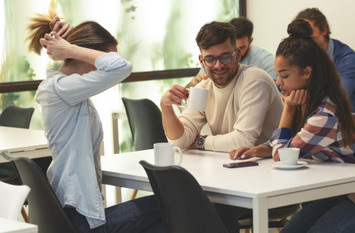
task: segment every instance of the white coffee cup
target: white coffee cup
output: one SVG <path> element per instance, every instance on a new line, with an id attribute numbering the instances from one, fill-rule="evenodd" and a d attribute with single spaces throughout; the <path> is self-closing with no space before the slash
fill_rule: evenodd
<path id="1" fill-rule="evenodd" d="M 182 103 L 182 105 L 188 108 L 188 109 L 200 111 L 205 111 L 206 109 L 207 100 L 208 94 L 208 90 L 206 89 L 195 87 L 191 87 L 189 90 L 189 97 L 187 101 L 187 104 Z"/>
<path id="2" fill-rule="evenodd" d="M 300 149 L 298 148 L 282 148 L 278 150 L 280 160 L 282 164 L 288 166 L 292 166 L 296 165 L 299 157 Z"/>
<path id="3" fill-rule="evenodd" d="M 174 146 L 172 143 L 165 142 L 163 143 L 155 143 L 154 146 L 154 164 L 157 166 L 163 166 L 180 165 L 182 161 L 182 152 L 180 148 Z M 180 158 L 178 163 L 176 165 L 175 160 L 175 152 L 176 150 L 179 154 Z"/>

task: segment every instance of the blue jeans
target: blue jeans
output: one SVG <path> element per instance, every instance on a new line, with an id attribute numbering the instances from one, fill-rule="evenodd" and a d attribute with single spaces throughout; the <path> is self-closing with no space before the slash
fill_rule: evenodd
<path id="1" fill-rule="evenodd" d="M 339 196 L 337 197 L 329 198 L 315 201 L 308 204 L 297 213 L 286 225 L 281 232 L 284 233 L 355 233 L 355 204 L 346 196 Z"/>
<path id="2" fill-rule="evenodd" d="M 164 224 L 162 221 L 156 200 L 154 196 L 147 196 L 122 203 L 105 209 L 106 220 L 106 224 L 93 229 L 90 229 L 89 225 L 85 217 L 76 211 L 75 208 L 64 208 L 64 210 L 76 230 L 80 233 L 151 233 L 165 233 L 166 231 Z"/>

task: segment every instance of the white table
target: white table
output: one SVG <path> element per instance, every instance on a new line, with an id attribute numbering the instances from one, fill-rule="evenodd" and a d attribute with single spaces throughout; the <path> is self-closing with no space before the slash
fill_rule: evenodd
<path id="1" fill-rule="evenodd" d="M 9 219 L 3 218 L 0 217 L 0 233 L 36 233 L 38 232 L 38 228 L 37 225 L 21 222 Z"/>
<path id="2" fill-rule="evenodd" d="M 339 164 L 331 163 L 309 164 L 308 167 L 296 170 L 279 170 L 272 167 L 272 159 L 259 160 L 259 166 L 252 167 L 228 169 L 221 167 L 223 163 L 230 162 L 227 153 L 206 152 L 195 150 L 184 151 L 184 157 L 181 166 L 188 170 L 197 180 L 212 202 L 214 202 L 249 208 L 253 208 L 253 216 L 254 232 L 259 233 L 263 233 L 268 232 L 268 209 L 324 198 L 355 192 L 355 165 L 351 164 Z M 150 185 L 144 170 L 138 162 L 143 159 L 153 164 L 153 150 L 140 151 L 113 155 L 106 155 L 101 158 L 103 174 L 103 183 L 136 189 L 151 191 Z"/>
<path id="3" fill-rule="evenodd" d="M 44 134 L 44 130 L 37 130 L 0 126 L 0 151 L 7 150 L 11 153 L 12 156 L 22 157 L 37 158 L 44 157 L 52 155 L 51 154 L 48 148 L 47 140 Z M 1 155 L 0 157 L 0 162 L 7 162 Z"/>

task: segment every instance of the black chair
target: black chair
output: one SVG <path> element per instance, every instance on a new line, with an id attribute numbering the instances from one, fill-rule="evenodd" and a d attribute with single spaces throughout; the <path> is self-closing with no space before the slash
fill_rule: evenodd
<path id="1" fill-rule="evenodd" d="M 162 124 L 162 120 L 161 111 L 155 103 L 148 99 L 139 99 L 135 100 L 122 97 L 122 100 L 124 104 L 126 111 L 132 136 L 134 143 L 134 147 L 136 151 L 140 150 L 151 149 L 153 148 L 154 143 L 163 142 L 167 142 L 167 141 Z"/>
<path id="2" fill-rule="evenodd" d="M 29 127 L 34 110 L 34 108 L 22 108 L 15 106 L 8 106 L 2 113 L 0 117 L 0 124 L 1 126 L 5 126 L 21 128 L 29 128 Z"/>
<path id="3" fill-rule="evenodd" d="M 214 207 L 196 180 L 190 173 L 183 168 L 178 166 L 158 167 L 150 164 L 145 161 L 140 161 L 140 163 L 144 168 L 148 176 L 152 188 L 155 195 L 156 196 L 163 220 L 167 228 L 167 232 L 172 233 L 195 233 L 199 232 L 208 233 L 224 233 L 228 232 L 225 227 Z"/>
<path id="4" fill-rule="evenodd" d="M 122 97 L 122 99 L 126 112 L 134 144 L 135 151 L 150 149 L 154 148 L 153 147 L 154 143 L 163 142 L 167 142 L 167 138 L 166 138 L 162 124 L 162 120 L 161 111 L 155 103 L 148 99 L 139 99 L 135 100 Z M 137 194 L 137 190 L 135 189 L 132 194 L 130 199 L 134 199 Z"/>
<path id="5" fill-rule="evenodd" d="M 21 157 L 11 157 L 8 152 L 2 152 L 2 156 L 13 164 L 16 168 L 22 183 L 29 186 L 31 190 L 27 198 L 29 204 L 30 218 L 31 223 L 38 225 L 39 233 L 77 233 L 64 211 L 58 199 L 52 189 L 45 175 L 37 164 L 30 159 Z"/>
<path id="6" fill-rule="evenodd" d="M 31 120 L 34 110 L 34 108 L 22 108 L 15 106 L 9 106 L 4 110 L 0 116 L 0 126 L 14 127 L 21 128 L 29 128 Z M 21 183 L 12 164 L 10 163 L 0 163 L 0 181 L 11 184 L 17 185 L 21 185 Z M 25 221 L 28 222 L 28 217 L 24 208 L 21 212 Z"/>

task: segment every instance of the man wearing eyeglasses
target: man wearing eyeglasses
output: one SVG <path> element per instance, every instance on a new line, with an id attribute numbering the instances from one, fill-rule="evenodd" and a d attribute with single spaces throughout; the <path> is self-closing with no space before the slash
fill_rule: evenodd
<path id="1" fill-rule="evenodd" d="M 211 22 L 201 28 L 196 38 L 200 51 L 199 59 L 201 66 L 205 69 L 208 79 L 200 82 L 196 87 L 204 88 L 209 91 L 208 95 L 206 111 L 202 112 L 186 108 L 178 118 L 174 112 L 173 105 L 181 105 L 182 100 L 188 98 L 189 91 L 184 87 L 177 85 L 172 86 L 161 98 L 161 105 L 164 130 L 169 141 L 181 148 L 193 148 L 227 152 L 234 148 L 242 146 L 253 146 L 263 143 L 269 139 L 273 131 L 277 128 L 281 115 L 283 107 L 279 92 L 271 77 L 264 71 L 254 66 L 240 65 L 241 51 L 236 48 L 235 27 L 229 23 Z M 205 123 L 209 125 L 212 135 L 200 135 L 201 130 Z"/>
<path id="2" fill-rule="evenodd" d="M 266 50 L 256 46 L 252 46 L 253 39 L 252 35 L 253 31 L 253 23 L 245 17 L 241 17 L 239 18 L 234 18 L 229 21 L 235 28 L 236 32 L 236 47 L 240 49 L 241 53 L 241 59 L 240 64 L 250 65 L 254 65 L 262 69 L 268 73 L 274 80 L 276 83 L 277 75 L 274 69 L 274 56 Z M 199 72 L 186 86 L 187 88 L 194 86 L 201 81 L 208 78 L 206 75 L 205 70 L 201 68 Z"/>

